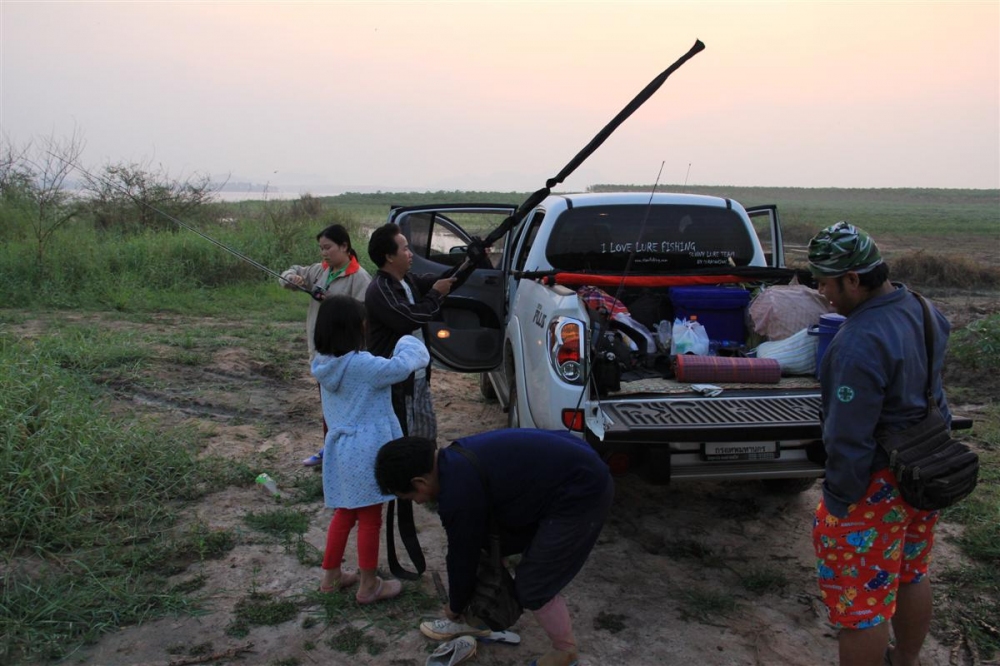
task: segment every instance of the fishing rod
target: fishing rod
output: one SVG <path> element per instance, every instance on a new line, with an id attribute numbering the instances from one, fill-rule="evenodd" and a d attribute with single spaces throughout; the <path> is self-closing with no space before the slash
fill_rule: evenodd
<path id="1" fill-rule="evenodd" d="M 488 248 L 512 228 L 522 221 L 526 215 L 551 193 L 552 188 L 561 183 L 581 164 L 629 117 L 658 90 L 670 75 L 705 47 L 703 42 L 697 39 L 693 46 L 681 57 L 656 77 L 642 90 L 555 176 L 547 180 L 544 187 L 531 194 L 521 205 L 484 239 L 474 238 L 468 247 L 466 259 L 453 274 L 457 279 L 456 285 L 464 282 L 485 256 Z"/>
<path id="2" fill-rule="evenodd" d="M 324 292 L 323 288 L 316 284 L 312 290 L 290 281 L 278 273 L 240 252 L 211 237 L 172 215 L 151 204 L 136 197 L 125 188 L 107 178 L 93 174 L 77 164 L 59 155 L 49 152 L 49 155 L 64 162 L 93 180 L 101 182 L 125 195 L 138 206 L 142 206 L 157 213 L 180 227 L 192 232 L 252 266 L 309 295 L 317 301 L 321 301 Z"/>
<path id="3" fill-rule="evenodd" d="M 650 194 L 648 202 L 636 236 L 636 242 L 632 244 L 623 272 L 615 293 L 612 298 L 611 309 L 608 313 L 606 318 L 599 318 L 594 332 L 595 348 L 605 331 L 604 326 L 610 327 L 614 310 L 621 301 L 621 296 L 624 289 L 626 278 L 630 271 L 641 240 L 642 240 L 652 206 L 653 200 L 660 181 L 665 163 L 665 159 L 661 165 Z M 585 396 L 596 363 L 590 362 L 588 366 L 575 410 L 578 412 Z M 566 431 L 570 431 L 569 426 Z"/>

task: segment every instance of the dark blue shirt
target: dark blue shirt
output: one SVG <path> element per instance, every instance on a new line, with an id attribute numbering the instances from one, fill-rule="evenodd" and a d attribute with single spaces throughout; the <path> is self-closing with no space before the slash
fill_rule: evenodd
<path id="1" fill-rule="evenodd" d="M 888 459 L 875 440 L 876 430 L 896 431 L 917 423 L 926 413 L 927 360 L 924 341 L 922 308 L 917 298 L 904 287 L 898 286 L 893 292 L 870 299 L 851 312 L 830 343 L 821 365 L 824 445 L 828 456 L 823 491 L 828 510 L 835 516 L 845 517 L 849 506 L 863 497 L 874 473 L 888 465 Z M 946 318 L 930 305 L 935 337 L 933 380 L 933 394 L 948 424 L 951 418 L 942 387 L 941 374 L 950 326 Z"/>
<path id="2" fill-rule="evenodd" d="M 478 472 L 466 458 L 449 447 L 440 450 L 438 456 L 439 491 L 438 510 L 448 538 L 447 563 L 451 610 L 462 613 L 471 598 L 474 587 L 480 550 L 487 543 L 490 509 L 498 522 L 506 553 L 520 552 L 530 539 L 540 521 L 547 517 L 578 514 L 600 500 L 611 478 L 607 466 L 586 442 L 568 432 L 525 429 L 503 429 L 459 439 L 457 443 L 476 455 L 489 480 L 489 499 Z"/>

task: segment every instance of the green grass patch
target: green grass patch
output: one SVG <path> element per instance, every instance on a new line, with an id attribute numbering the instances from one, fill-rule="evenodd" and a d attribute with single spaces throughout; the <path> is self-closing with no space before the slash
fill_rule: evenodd
<path id="1" fill-rule="evenodd" d="M 133 375 L 151 355 L 143 339 L 132 332 L 109 330 L 89 324 L 56 324 L 45 336 L 33 342 L 24 343 L 32 346 L 41 354 L 67 369 L 79 370 L 89 375 L 105 379 L 112 376 Z"/>
<path id="2" fill-rule="evenodd" d="M 593 625 L 594 629 L 599 631 L 603 630 L 613 634 L 619 633 L 628 627 L 628 621 L 630 618 L 626 615 L 600 611 L 593 621 Z"/>
<path id="3" fill-rule="evenodd" d="M 247 462 L 228 459 L 216 456 L 199 459 L 199 474 L 205 486 L 211 488 L 222 488 L 230 486 L 244 487 L 252 485 L 255 481 L 257 473 Z"/>
<path id="4" fill-rule="evenodd" d="M 404 584 L 402 593 L 395 598 L 368 605 L 361 605 L 357 603 L 352 593 L 323 593 L 316 591 L 309 594 L 309 601 L 316 606 L 316 613 L 328 626 L 337 627 L 350 625 L 362 627 L 366 631 L 373 628 L 377 629 L 390 638 L 397 637 L 413 630 L 413 620 L 440 608 L 441 602 L 436 596 L 427 593 L 417 585 Z"/>
<path id="5" fill-rule="evenodd" d="M 293 552 L 298 562 L 304 566 L 313 567 L 321 567 L 323 560 L 323 552 L 302 537 L 302 535 L 296 535 L 285 548 Z"/>
<path id="6" fill-rule="evenodd" d="M 964 529 L 959 539 L 965 553 L 977 561 L 994 565 L 1000 570 L 1000 439 L 980 440 L 978 424 L 969 443 L 979 449 L 980 463 L 979 483 L 973 493 L 960 503 L 944 511 L 942 519 L 963 525 Z M 988 428 L 994 437 L 1000 421 L 1000 406 L 996 406 L 984 415 L 988 424 L 984 429 Z"/>
<path id="7" fill-rule="evenodd" d="M 935 593 L 937 597 L 934 630 L 939 635 L 958 636 L 984 660 L 990 660 L 1000 654 L 1000 626 L 997 621 L 1000 616 L 1000 405 L 992 405 L 977 422 L 970 439 L 980 454 L 980 474 L 978 486 L 968 498 L 944 511 L 942 520 L 960 524 L 964 527 L 957 540 L 963 552 L 971 561 L 970 565 L 941 572 L 935 576 Z"/>
<path id="8" fill-rule="evenodd" d="M 91 372 L 108 367 L 103 361 L 95 363 L 62 350 L 46 351 L 47 344 L 25 345 L 0 337 L 0 426 L 8 444 L 0 452 L 0 462 L 5 473 L 0 479 L 0 540 L 14 552 L 25 547 L 42 552 L 119 543 L 147 530 L 141 526 L 172 516 L 171 498 L 193 495 L 197 477 L 193 440 L 183 435 L 166 446 L 160 432 L 134 419 L 112 420 L 103 415 L 92 385 L 65 366 Z"/>
<path id="9" fill-rule="evenodd" d="M 709 546 L 696 540 L 679 538 L 680 539 L 667 539 L 659 553 L 671 558 L 684 559 L 690 559 L 702 561 L 707 566 L 715 568 L 724 566 L 723 558 Z"/>
<path id="10" fill-rule="evenodd" d="M 244 520 L 250 527 L 277 537 L 286 538 L 296 535 L 304 534 L 308 529 L 310 520 L 309 516 L 300 511 L 282 507 L 277 509 L 258 513 L 252 511 L 247 513 Z"/>
<path id="11" fill-rule="evenodd" d="M 209 560 L 220 559 L 235 547 L 238 539 L 233 532 L 223 529 L 213 529 L 202 523 L 197 523 L 182 530 L 176 530 L 174 534 L 167 535 L 122 551 L 106 550 L 115 555 L 110 563 L 127 563 L 132 568 L 164 577 L 176 575 L 184 572 L 191 563 Z"/>
<path id="12" fill-rule="evenodd" d="M 1000 653 L 1000 627 L 996 621 L 1000 616 L 1000 573 L 995 566 L 978 564 L 945 571 L 935 576 L 935 613 L 931 630 L 936 634 L 949 636 L 989 663 Z"/>
<path id="13" fill-rule="evenodd" d="M 171 587 L 170 591 L 185 595 L 190 594 L 204 588 L 204 587 L 208 580 L 207 576 L 204 574 L 197 574 L 189 579 L 176 584 Z"/>
<path id="14" fill-rule="evenodd" d="M 234 610 L 234 618 L 224 633 L 230 636 L 239 638 L 247 636 L 253 626 L 274 626 L 294 619 L 299 613 L 298 605 L 293 601 L 286 599 L 275 599 L 268 595 L 256 592 L 239 600 Z"/>
<path id="15" fill-rule="evenodd" d="M 300 666 L 301 662 L 298 658 L 292 657 L 277 659 L 269 662 L 269 666 Z"/>
<path id="16" fill-rule="evenodd" d="M 738 604 L 732 594 L 726 591 L 718 591 L 690 586 L 682 590 L 679 598 L 681 619 L 686 620 L 694 620 L 706 624 L 716 625 L 736 611 Z"/>
<path id="17" fill-rule="evenodd" d="M 0 644 L 0 663 L 11 664 L 63 658 L 79 645 L 93 643 L 103 634 L 129 624 L 135 624 L 167 614 L 189 612 L 196 610 L 182 594 L 174 591 L 163 591 L 159 581 L 134 570 L 123 570 L 116 574 L 89 569 L 79 561 L 64 569 L 48 561 L 20 559 L 6 565 L 16 567 L 3 577 L 0 601 L 0 634 L 5 638 Z"/>
<path id="18" fill-rule="evenodd" d="M 173 530 L 180 502 L 198 498 L 215 484 L 232 479 L 232 468 L 224 476 L 196 459 L 200 439 L 194 428 L 165 428 L 154 420 L 110 417 L 104 398 L 101 379 L 130 373 L 148 357 L 139 336 L 68 323 L 47 328 L 32 341 L 0 334 L 0 431 L 5 445 L 0 449 L 0 549 L 4 574 L 0 599 L 0 663 L 62 658 L 82 644 L 94 642 L 103 633 L 170 613 L 197 612 L 197 605 L 185 596 L 204 585 L 197 577 L 171 588 L 163 578 L 184 571 L 192 562 L 221 557 L 236 544 L 235 534 L 200 524 Z"/>
<path id="19" fill-rule="evenodd" d="M 363 649 L 370 655 L 375 656 L 381 653 L 387 647 L 387 643 L 375 639 L 362 630 L 355 627 L 348 626 L 329 638 L 326 642 L 329 647 L 345 654 L 356 655 Z"/>
<path id="20" fill-rule="evenodd" d="M 296 477 L 293 483 L 293 487 L 296 488 L 298 501 L 304 503 L 311 504 L 324 500 L 322 474 L 310 472 Z"/>
<path id="21" fill-rule="evenodd" d="M 789 580 L 782 570 L 771 567 L 762 566 L 753 567 L 741 572 L 737 572 L 741 584 L 747 591 L 757 595 L 772 593 L 781 593 L 789 584 Z"/>
<path id="22" fill-rule="evenodd" d="M 957 363 L 972 370 L 988 372 L 995 372 L 1000 370 L 1000 315 L 995 314 L 971 323 L 965 327 L 952 333 L 949 339 L 949 354 Z"/>

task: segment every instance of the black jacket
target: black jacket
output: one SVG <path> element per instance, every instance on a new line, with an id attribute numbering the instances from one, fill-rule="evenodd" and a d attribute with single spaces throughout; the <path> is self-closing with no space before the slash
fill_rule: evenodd
<path id="1" fill-rule="evenodd" d="M 429 335 L 427 324 L 435 318 L 439 311 L 444 297 L 431 287 L 440 277 L 433 274 L 413 275 L 408 273 L 404 278 L 411 289 L 416 303 L 411 304 L 401 283 L 384 271 L 378 270 L 367 289 L 365 300 L 368 322 L 367 344 L 369 353 L 389 358 L 397 342 L 404 335 L 421 330 L 426 345 Z M 412 394 L 412 376 L 404 382 L 394 386 L 394 392 L 402 388 L 405 395 Z M 425 374 L 430 379 L 430 364 Z"/>

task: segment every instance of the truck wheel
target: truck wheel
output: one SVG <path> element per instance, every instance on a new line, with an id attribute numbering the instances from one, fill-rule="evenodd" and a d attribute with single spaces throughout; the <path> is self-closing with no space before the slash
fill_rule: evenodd
<path id="1" fill-rule="evenodd" d="M 780 495 L 794 495 L 802 493 L 812 488 L 818 478 L 811 477 L 809 478 L 794 478 L 766 479 L 762 482 L 767 492 Z"/>
<path id="2" fill-rule="evenodd" d="M 480 373 L 479 378 L 479 387 L 482 397 L 488 402 L 492 402 L 497 400 L 497 394 L 489 378 L 488 373 Z"/>
<path id="3" fill-rule="evenodd" d="M 520 428 L 520 422 L 518 410 L 518 400 L 516 384 L 516 380 L 512 375 L 509 393 L 508 410 L 508 428 Z"/>

